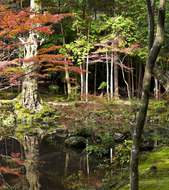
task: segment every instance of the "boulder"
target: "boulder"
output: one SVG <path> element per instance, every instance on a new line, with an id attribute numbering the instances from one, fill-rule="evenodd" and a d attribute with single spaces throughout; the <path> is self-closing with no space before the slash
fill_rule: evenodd
<path id="1" fill-rule="evenodd" d="M 86 146 L 86 139 L 83 137 L 77 136 L 73 136 L 68 138 L 65 140 L 65 145 L 69 147 L 76 148 L 85 148 Z"/>
<path id="2" fill-rule="evenodd" d="M 122 142 L 126 139 L 126 135 L 125 134 L 116 132 L 115 134 L 114 132 L 114 141 L 118 143 Z"/>

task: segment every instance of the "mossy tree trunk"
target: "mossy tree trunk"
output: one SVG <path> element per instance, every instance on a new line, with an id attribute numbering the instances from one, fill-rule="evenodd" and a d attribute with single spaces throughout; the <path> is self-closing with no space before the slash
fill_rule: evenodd
<path id="1" fill-rule="evenodd" d="M 21 103 L 23 107 L 32 111 L 39 111 L 41 108 L 41 101 L 39 97 L 38 90 L 38 84 L 37 73 L 38 67 L 36 63 L 31 61 L 29 62 L 24 62 L 23 64 L 23 68 L 25 72 L 25 76 L 23 80 L 22 86 L 21 97 Z M 25 44 L 24 47 L 24 59 L 30 59 L 37 55 L 38 43 L 38 34 L 34 33 L 36 32 L 31 31 L 29 34 L 29 37 L 25 40 L 27 41 L 20 40 Z M 41 4 L 40 1 L 32 0 L 30 1 L 30 5 L 31 9 L 33 12 L 39 12 L 41 8 Z"/>
<path id="2" fill-rule="evenodd" d="M 149 28 L 149 43 L 153 45 L 149 45 L 150 50 L 146 64 L 143 82 L 143 87 L 142 96 L 140 104 L 139 110 L 136 121 L 136 127 L 134 128 L 133 137 L 133 143 L 131 153 L 131 163 L 130 180 L 131 190 L 138 190 L 139 188 L 139 173 L 138 169 L 139 157 L 139 152 L 141 137 L 144 126 L 147 113 L 148 106 L 149 100 L 149 96 L 151 84 L 152 73 L 155 63 L 160 51 L 164 38 L 164 29 L 165 11 L 165 7 L 166 1 L 164 0 L 160 0 L 160 5 L 158 13 L 158 17 L 157 30 L 155 38 L 152 43 L 151 43 L 153 31 L 151 34 L 150 30 L 152 26 L 154 32 L 154 24 L 150 27 Z M 154 21 L 154 11 L 153 0 L 147 0 L 148 13 L 149 19 L 149 26 L 151 25 L 150 21 L 153 19 Z"/>
<path id="3" fill-rule="evenodd" d="M 24 79 L 22 84 L 22 88 L 21 97 L 22 105 L 26 108 L 33 111 L 37 111 L 40 110 L 41 106 L 41 102 L 38 91 L 38 84 L 37 79 L 38 78 L 34 77 L 28 75 L 30 74 L 26 75 Z"/>

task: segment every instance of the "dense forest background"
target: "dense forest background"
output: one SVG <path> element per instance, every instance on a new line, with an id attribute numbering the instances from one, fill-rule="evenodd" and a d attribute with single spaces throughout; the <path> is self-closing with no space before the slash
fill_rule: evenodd
<path id="1" fill-rule="evenodd" d="M 53 14 L 72 14 L 66 16 L 61 22 L 57 23 L 52 26 L 53 33 L 49 35 L 44 36 L 44 41 L 37 49 L 48 48 L 55 46 L 63 46 L 55 51 L 49 51 L 49 55 L 58 54 L 63 54 L 64 58 L 54 58 L 58 63 L 57 65 L 43 62 L 38 71 L 39 77 L 38 82 L 40 89 L 46 88 L 50 91 L 55 91 L 59 94 L 64 94 L 71 98 L 78 98 L 80 93 L 82 99 L 88 100 L 88 97 L 95 95 L 106 95 L 108 100 L 115 98 L 132 98 L 141 96 L 142 84 L 148 48 L 148 31 L 146 3 L 142 1 L 119 1 L 105 1 L 41 1 L 41 13 L 49 12 Z M 165 43 L 161 52 L 154 70 L 151 85 L 151 96 L 158 99 L 165 94 L 168 90 L 167 54 L 168 42 L 166 37 Z M 27 1 L 7 1 L 7 3 L 13 10 L 18 11 L 27 8 L 30 3 Z M 18 52 L 9 59 L 18 58 L 19 53 Z M 155 14 L 157 14 L 158 1 L 155 5 Z M 60 61 L 60 65 L 59 60 L 65 62 L 65 67 Z M 2 83 L 2 88 L 7 82 Z M 19 82 L 21 78 L 15 86 L 19 86 Z M 2 54 L 5 54 L 3 49 Z M 168 27 L 166 23 L 166 28 Z"/>

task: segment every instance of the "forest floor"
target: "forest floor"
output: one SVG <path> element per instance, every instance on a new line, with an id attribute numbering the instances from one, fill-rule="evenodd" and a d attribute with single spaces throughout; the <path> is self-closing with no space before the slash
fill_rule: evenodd
<path id="1" fill-rule="evenodd" d="M 18 122 L 19 129 L 26 129 L 30 128 L 30 124 L 44 129 L 49 126 L 49 130 L 57 128 L 61 128 L 69 131 L 70 134 L 75 135 L 84 135 L 91 133 L 102 138 L 107 142 L 107 138 L 116 133 L 122 134 L 126 134 L 131 141 L 131 135 L 132 129 L 135 125 L 136 118 L 139 102 L 137 99 L 132 101 L 124 100 L 113 100 L 109 102 L 104 98 L 97 97 L 93 98 L 87 103 L 84 101 L 67 101 L 64 96 L 47 96 L 45 93 L 42 97 L 45 104 L 45 109 L 36 115 L 33 113 L 29 113 L 27 110 L 21 109 L 19 105 L 15 105 L 17 118 L 21 121 L 25 118 L 23 123 Z M 140 164 L 140 175 L 141 173 L 140 184 L 141 190 L 168 190 L 169 184 L 168 175 L 169 177 L 169 148 L 167 147 L 169 144 L 169 134 L 168 130 L 169 122 L 169 102 L 165 100 L 156 100 L 152 99 L 150 101 L 144 134 L 144 138 L 156 141 L 157 147 L 152 151 L 142 155 L 142 160 Z M 4 113 L 7 121 L 12 118 L 10 114 Z M 125 190 L 129 189 L 128 184 L 119 190 Z M 12 94 L 7 94 L 6 99 L 12 99 Z"/>
<path id="2" fill-rule="evenodd" d="M 140 180 L 139 187 L 140 185 L 140 190 L 168 190 L 169 188 L 169 177 L 168 179 L 169 173 L 169 148 L 167 147 L 162 147 L 155 150 L 153 151 L 142 155 L 141 158 L 141 160 L 139 168 L 140 174 Z M 128 190 L 129 188 L 129 184 L 124 186 L 119 190 Z"/>

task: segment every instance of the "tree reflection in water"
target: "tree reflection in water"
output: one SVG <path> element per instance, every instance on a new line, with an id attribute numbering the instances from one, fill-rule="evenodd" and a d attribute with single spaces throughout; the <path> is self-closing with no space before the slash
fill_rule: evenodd
<path id="1" fill-rule="evenodd" d="M 3 138 L 0 142 L 0 156 L 1 154 L 0 161 L 0 172 L 1 174 L 0 179 L 0 183 L 1 189 L 9 187 L 15 188 L 13 189 L 18 190 L 38 190 L 40 189 L 39 178 L 39 174 L 37 168 L 39 153 L 39 142 L 37 137 L 35 136 L 25 136 L 24 141 L 23 139 L 22 145 L 17 139 L 13 138 Z"/>
<path id="2" fill-rule="evenodd" d="M 72 189 L 78 187 L 85 189 L 90 189 L 97 189 L 96 184 L 100 185 L 100 181 L 97 176 L 94 172 L 94 164 L 92 164 L 92 160 L 87 156 L 83 150 L 77 151 L 71 149 L 67 149 L 64 145 L 64 138 L 62 139 L 58 138 L 52 139 L 52 145 L 47 141 L 43 140 L 36 135 L 25 135 L 21 144 L 17 139 L 11 138 L 3 138 L 0 142 L 0 155 L 2 155 L 0 158 L 0 166 L 9 170 L 5 172 L 0 172 L 3 176 L 0 176 L 0 189 L 4 189 L 6 187 L 11 187 L 16 190 L 67 190 Z M 90 174 L 89 171 L 89 164 L 90 166 Z"/>

